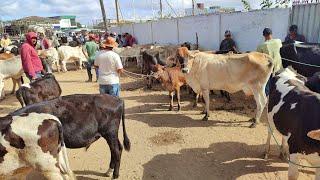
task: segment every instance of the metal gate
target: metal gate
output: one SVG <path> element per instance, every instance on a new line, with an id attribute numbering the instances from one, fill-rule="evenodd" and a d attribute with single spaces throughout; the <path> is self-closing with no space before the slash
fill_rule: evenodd
<path id="1" fill-rule="evenodd" d="M 298 32 L 301 34 L 305 35 L 307 42 L 314 43 L 320 43 L 320 3 L 307 3 L 305 4 L 295 4 L 292 6 L 291 21 L 290 19 L 291 24 L 294 24 L 298 26 Z"/>

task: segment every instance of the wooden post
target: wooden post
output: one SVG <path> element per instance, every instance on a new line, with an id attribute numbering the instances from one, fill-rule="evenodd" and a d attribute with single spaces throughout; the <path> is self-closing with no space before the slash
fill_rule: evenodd
<path id="1" fill-rule="evenodd" d="M 118 0 L 115 0 L 116 13 L 117 23 L 119 24 L 120 21 L 119 16 L 119 7 Z"/>
<path id="2" fill-rule="evenodd" d="M 192 0 L 192 14 L 194 17 L 195 13 L 195 2 L 196 1 Z"/>
<path id="3" fill-rule="evenodd" d="M 163 11 L 162 0 L 160 0 L 160 18 L 163 18 Z"/>
<path id="4" fill-rule="evenodd" d="M 101 9 L 103 20 L 103 24 L 106 31 L 107 31 L 107 27 L 106 16 L 104 5 L 103 0 L 99 0 L 100 2 Z"/>

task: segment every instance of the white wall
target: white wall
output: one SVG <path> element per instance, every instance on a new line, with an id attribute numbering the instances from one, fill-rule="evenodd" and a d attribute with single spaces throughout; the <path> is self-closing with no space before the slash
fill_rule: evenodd
<path id="1" fill-rule="evenodd" d="M 246 51 L 255 50 L 258 45 L 263 42 L 263 38 L 262 33 L 264 28 L 267 27 L 271 28 L 273 31 L 273 38 L 279 38 L 284 40 L 287 32 L 289 19 L 289 9 L 270 9 L 272 10 L 256 11 L 243 13 L 239 13 L 223 14 L 221 17 L 221 32 L 220 36 L 223 37 L 226 29 L 231 30 L 234 38 L 240 51 Z"/>
<path id="2" fill-rule="evenodd" d="M 148 22 L 146 23 L 138 23 L 133 25 L 133 29 L 134 33 L 133 33 L 136 38 L 137 39 L 139 44 L 151 44 L 153 42 L 151 24 L 152 23 Z"/>
<path id="3" fill-rule="evenodd" d="M 205 16 L 185 17 L 178 20 L 179 30 L 179 43 L 187 42 L 196 43 L 196 33 L 198 33 L 198 36 L 199 44 L 201 48 L 210 49 L 218 49 L 219 47 L 219 38 L 220 34 L 219 29 L 219 22 L 220 16 L 218 15 L 212 15 L 208 16 Z"/>
<path id="4" fill-rule="evenodd" d="M 210 50 L 217 50 L 222 39 L 223 39 L 225 30 L 231 30 L 238 47 L 240 51 L 251 51 L 256 49 L 256 48 L 263 40 L 262 32 L 265 27 L 270 27 L 273 31 L 274 38 L 279 38 L 283 41 L 288 31 L 290 13 L 290 9 L 270 9 L 268 10 L 260 10 L 248 12 L 239 12 L 216 15 L 211 15 L 193 16 L 174 19 L 165 19 L 152 22 L 140 23 L 132 25 L 123 25 L 119 28 L 114 27 L 110 29 L 113 31 L 122 33 L 127 32 L 133 34 L 137 39 L 140 44 L 158 43 L 159 44 L 179 44 L 187 41 L 194 43 L 196 42 L 196 33 L 198 33 L 199 41 L 199 47 Z"/>
<path id="5" fill-rule="evenodd" d="M 153 42 L 159 44 L 177 44 L 179 43 L 178 38 L 178 32 L 177 23 L 177 19 L 164 19 L 154 22 L 152 22 Z"/>

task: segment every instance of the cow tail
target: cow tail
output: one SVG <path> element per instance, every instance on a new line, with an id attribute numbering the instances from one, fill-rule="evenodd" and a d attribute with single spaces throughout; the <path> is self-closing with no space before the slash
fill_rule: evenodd
<path id="1" fill-rule="evenodd" d="M 130 151 L 131 145 L 129 138 L 128 138 L 125 126 L 125 104 L 123 100 L 122 111 L 122 118 L 123 130 L 124 142 L 123 140 L 125 150 L 128 151 Z"/>
<path id="2" fill-rule="evenodd" d="M 25 101 L 24 103 L 23 92 L 23 88 L 22 87 L 20 88 L 16 91 L 16 97 L 20 103 L 23 108 L 25 103 Z"/>

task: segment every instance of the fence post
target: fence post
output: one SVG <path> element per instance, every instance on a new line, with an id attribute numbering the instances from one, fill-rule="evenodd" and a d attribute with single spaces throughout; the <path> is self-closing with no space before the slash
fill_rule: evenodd
<path id="1" fill-rule="evenodd" d="M 177 31 L 177 38 L 178 42 L 177 40 L 178 44 L 180 44 L 180 40 L 179 33 L 180 35 L 179 30 L 179 18 L 176 19 Z"/>

